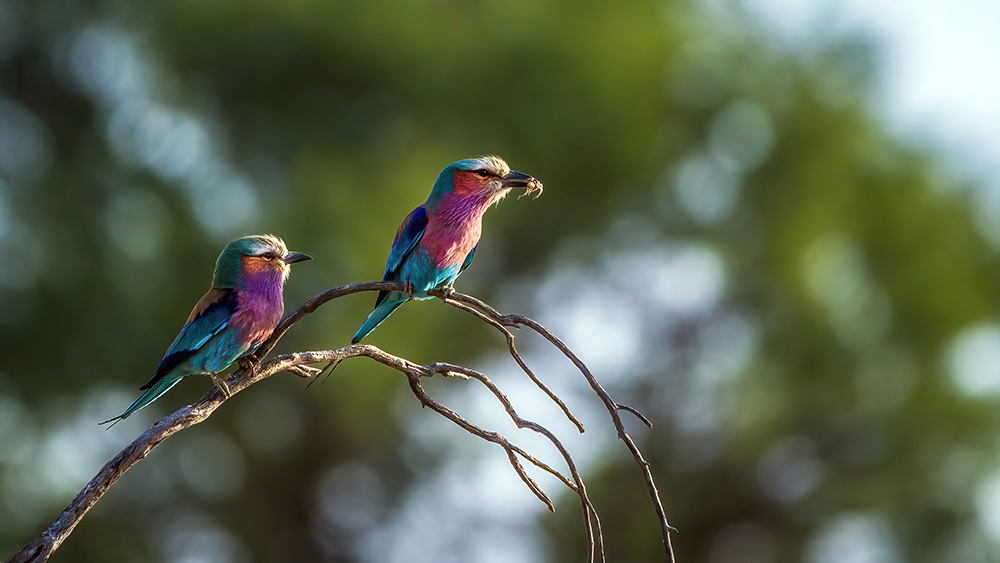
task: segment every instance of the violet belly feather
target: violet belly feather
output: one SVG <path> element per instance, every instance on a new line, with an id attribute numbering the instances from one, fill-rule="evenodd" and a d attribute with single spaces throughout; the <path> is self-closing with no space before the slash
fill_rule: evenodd
<path id="1" fill-rule="evenodd" d="M 239 292 L 238 301 L 238 311 L 232 316 L 232 325 L 240 329 L 240 340 L 254 348 L 268 338 L 280 321 L 284 311 L 283 300 L 283 279 L 279 272 L 263 272 L 248 276 Z"/>

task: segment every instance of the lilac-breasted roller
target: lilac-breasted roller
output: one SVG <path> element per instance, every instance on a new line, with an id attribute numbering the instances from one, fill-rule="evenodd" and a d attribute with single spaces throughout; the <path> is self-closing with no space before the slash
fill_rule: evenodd
<path id="1" fill-rule="evenodd" d="M 196 304 L 183 327 L 161 361 L 155 375 L 139 389 L 146 391 L 120 415 L 105 422 L 120 421 L 157 399 L 185 377 L 194 374 L 208 374 L 223 392 L 229 393 L 216 375 L 238 360 L 252 353 L 271 335 L 283 315 L 283 286 L 289 275 L 291 264 L 312 259 L 307 254 L 288 251 L 282 239 L 271 235 L 253 235 L 232 241 L 223 250 L 216 263 L 211 289 Z"/>
<path id="2" fill-rule="evenodd" d="M 473 261 L 481 234 L 483 215 L 490 206 L 504 197 L 514 187 L 524 187 L 529 193 L 542 190 L 542 183 L 526 174 L 511 170 L 505 161 L 493 155 L 475 159 L 461 160 L 449 165 L 439 174 L 425 203 L 408 214 L 398 229 L 391 248 L 383 280 L 411 282 L 414 291 L 413 295 L 398 291 L 380 291 L 374 309 L 352 339 L 352 344 L 358 343 L 402 305 L 411 299 L 429 299 L 427 291 L 437 288 L 450 288 L 458 277 Z"/>

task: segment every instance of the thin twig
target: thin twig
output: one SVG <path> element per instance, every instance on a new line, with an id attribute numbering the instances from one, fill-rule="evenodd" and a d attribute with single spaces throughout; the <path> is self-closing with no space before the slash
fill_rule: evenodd
<path id="1" fill-rule="evenodd" d="M 639 411 L 633 407 L 621 403 L 617 403 L 618 410 L 623 410 L 629 412 L 638 418 L 650 429 L 654 428 L 653 427 L 652 422 Z"/>
<path id="2" fill-rule="evenodd" d="M 577 493 L 580 498 L 585 518 L 585 530 L 588 546 L 588 557 L 592 560 L 596 549 L 601 561 L 604 561 L 603 546 L 603 539 L 597 514 L 586 492 L 586 487 L 574 461 L 568 451 L 552 432 L 540 424 L 524 419 L 518 415 L 506 395 L 484 374 L 464 367 L 447 364 L 433 364 L 442 366 L 441 369 L 458 372 L 479 380 L 491 391 L 504 407 L 509 416 L 518 428 L 527 428 L 543 435 L 557 448 L 562 455 L 573 477 L 575 486 L 565 481 L 566 485 Z M 530 461 L 535 461 L 526 454 L 522 454 Z M 590 524 L 593 518 L 595 525 Z"/>
<path id="3" fill-rule="evenodd" d="M 607 409 L 617 430 L 619 438 L 625 443 L 643 474 L 651 500 L 660 523 L 663 542 L 667 563 L 675 562 L 670 535 L 675 529 L 669 524 L 650 470 L 650 465 L 644 458 L 633 440 L 626 430 L 619 414 L 620 409 L 631 412 L 651 428 L 651 423 L 634 408 L 616 403 L 588 368 L 565 343 L 541 324 L 526 316 L 517 314 L 505 315 L 485 302 L 464 294 L 435 290 L 430 293 L 447 303 L 468 312 L 472 309 L 477 309 L 478 317 L 486 317 L 494 321 L 493 326 L 499 325 L 506 336 L 511 334 L 507 327 L 527 326 L 547 340 L 564 354 L 581 372 Z M 508 347 L 513 351 L 512 335 L 508 340 Z"/>
<path id="4" fill-rule="evenodd" d="M 570 410 L 563 400 L 540 381 L 526 364 L 518 353 L 514 344 L 514 335 L 504 326 L 489 316 L 473 308 L 458 301 L 452 300 L 446 297 L 441 297 L 446 303 L 470 313 L 498 329 L 503 333 L 506 339 L 509 351 L 512 356 L 521 368 L 535 384 L 557 404 L 572 423 L 576 426 L 580 433 L 584 433 L 585 429 L 582 423 Z M 454 291 L 447 295 L 455 295 Z"/>

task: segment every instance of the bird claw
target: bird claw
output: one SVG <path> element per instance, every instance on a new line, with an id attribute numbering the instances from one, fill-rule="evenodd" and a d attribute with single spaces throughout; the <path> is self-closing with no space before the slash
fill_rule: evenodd
<path id="1" fill-rule="evenodd" d="M 238 360 L 238 364 L 241 369 L 252 369 L 259 363 L 259 359 L 253 354 L 248 354 Z"/>
<path id="2" fill-rule="evenodd" d="M 231 398 L 232 394 L 227 384 L 224 380 L 213 373 L 210 376 L 214 385 L 224 396 L 227 399 Z"/>
<path id="3" fill-rule="evenodd" d="M 413 298 L 416 292 L 414 284 L 408 280 L 404 282 L 405 284 L 404 292 L 409 295 L 409 297 Z"/>
<path id="4" fill-rule="evenodd" d="M 446 300 L 453 294 L 455 293 L 455 289 L 449 285 L 447 286 L 443 286 L 440 290 L 442 294 L 442 298 Z"/>

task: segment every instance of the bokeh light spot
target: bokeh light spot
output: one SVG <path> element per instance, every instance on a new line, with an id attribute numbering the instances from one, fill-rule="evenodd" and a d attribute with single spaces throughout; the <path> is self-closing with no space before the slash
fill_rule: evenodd
<path id="1" fill-rule="evenodd" d="M 889 528 L 882 516 L 853 513 L 847 513 L 835 517 L 822 526 L 810 542 L 808 549 L 808 563 L 897 563 L 900 559 Z"/>
<path id="2" fill-rule="evenodd" d="M 164 549 L 166 560 L 171 563 L 236 563 L 250 560 L 250 555 L 245 548 L 234 536 L 203 514 L 187 512 L 176 517 L 169 523 L 165 532 Z"/>
<path id="3" fill-rule="evenodd" d="M 131 38 L 127 33 L 109 26 L 96 26 L 85 29 L 76 36 L 70 48 L 70 63 L 73 75 L 81 90 L 100 99 L 105 105 L 119 103 L 127 98 L 147 95 L 149 79 Z"/>
<path id="4" fill-rule="evenodd" d="M 828 234 L 819 238 L 808 247 L 802 258 L 802 269 L 807 287 L 813 297 L 824 307 L 834 329 L 842 341 L 851 346 L 862 347 L 875 343 L 884 337 L 890 327 L 892 319 L 892 309 L 884 291 L 869 275 L 863 254 L 852 241 L 840 234 Z"/>
<path id="5" fill-rule="evenodd" d="M 352 532 L 357 532 L 369 527 L 377 522 L 383 507 L 383 489 L 380 478 L 367 467 L 359 464 L 353 464 L 338 467 L 328 472 L 322 479 L 319 486 L 318 495 L 320 512 L 327 523 Z"/>
<path id="6" fill-rule="evenodd" d="M 0 255 L 6 257 L 0 267 L 0 289 L 25 290 L 35 284 L 44 271 L 47 255 L 45 242 L 37 232 L 26 224 L 17 220 L 8 221 L 4 236 L 0 238 Z"/>
<path id="7" fill-rule="evenodd" d="M 721 257 L 712 248 L 698 244 L 688 244 L 664 249 L 647 264 L 646 284 L 655 289 L 650 293 L 652 304 L 679 315 L 696 315 L 708 313 L 716 304 L 724 292 L 726 284 L 725 268 Z"/>
<path id="8" fill-rule="evenodd" d="M 826 475 L 826 468 L 822 461 L 815 456 L 811 442 L 801 437 L 793 436 L 784 439 L 771 446 L 762 457 L 758 466 L 758 480 L 763 491 L 770 497 L 783 504 L 796 502 L 813 492 L 821 483 Z"/>
<path id="9" fill-rule="evenodd" d="M 758 105 L 743 100 L 727 106 L 718 113 L 711 123 L 709 133 L 709 142 L 710 152 L 718 159 L 735 163 L 740 170 L 747 171 L 754 169 L 765 160 L 770 153 L 774 138 L 774 131 L 767 113 Z"/>
<path id="10" fill-rule="evenodd" d="M 47 134 L 41 121 L 26 109 L 13 103 L 0 99 L 0 171 L 16 182 L 30 181 L 38 177 L 48 165 L 51 157 Z"/>
<path id="11" fill-rule="evenodd" d="M 682 208 L 696 221 L 704 224 L 716 224 L 730 217 L 736 209 L 740 186 L 740 178 L 737 168 L 732 160 L 704 154 L 700 154 L 689 158 L 682 163 L 678 171 L 675 186 Z"/>
<path id="12" fill-rule="evenodd" d="M 1000 542 L 1000 472 L 986 479 L 978 488 L 975 495 L 975 504 L 981 527 L 994 540 Z"/>
<path id="13" fill-rule="evenodd" d="M 993 397 L 1000 396 L 1000 324 L 988 323 L 967 328 L 958 333 L 951 342 L 946 353 L 946 361 L 949 373 L 960 391 L 973 397 Z"/>
<path id="14" fill-rule="evenodd" d="M 225 166 L 220 164 L 204 174 L 195 177 L 191 192 L 191 202 L 194 207 L 195 215 L 199 221 L 208 231 L 227 236 L 250 221 L 255 215 L 257 207 L 257 196 L 249 182 L 245 179 L 236 175 Z"/>
<path id="15" fill-rule="evenodd" d="M 755 355 L 759 341 L 759 328 L 741 315 L 731 314 L 712 319 L 698 334 L 698 361 L 695 369 L 699 378 L 710 384 L 729 384 L 745 367 Z"/>

